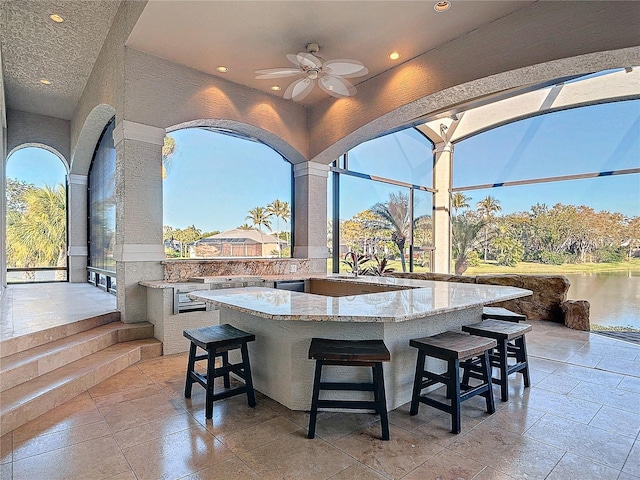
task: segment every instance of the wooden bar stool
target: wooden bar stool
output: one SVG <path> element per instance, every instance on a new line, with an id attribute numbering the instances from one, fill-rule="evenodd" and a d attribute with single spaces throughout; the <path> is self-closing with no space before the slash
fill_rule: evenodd
<path id="1" fill-rule="evenodd" d="M 451 433 L 461 433 L 461 417 L 460 406 L 462 402 L 477 395 L 485 396 L 487 412 L 491 414 L 495 412 L 495 406 L 493 397 L 489 356 L 489 350 L 497 346 L 495 340 L 454 332 L 447 331 L 433 336 L 410 340 L 410 346 L 417 348 L 418 352 L 411 404 L 410 415 L 418 414 L 419 403 L 423 403 L 451 414 Z M 460 362 L 469 359 L 478 358 L 482 367 L 481 384 L 473 387 L 466 382 L 460 382 Z M 447 398 L 450 399 L 450 405 L 421 394 L 422 389 L 442 382 L 447 388 Z M 425 370 L 425 360 L 427 356 L 447 361 L 447 372 L 440 374 Z"/>
<path id="2" fill-rule="evenodd" d="M 316 338 L 312 338 L 308 355 L 310 359 L 316 359 L 315 374 L 308 432 L 308 439 L 314 439 L 318 408 L 365 409 L 373 409 L 380 415 L 382 430 L 382 440 L 389 440 L 389 430 L 382 362 L 390 361 L 390 353 L 382 340 L 340 340 Z M 321 382 L 322 369 L 324 365 L 347 366 L 363 366 L 372 368 L 373 381 L 369 383 L 339 382 Z M 319 399 L 320 390 L 373 391 L 374 400 L 339 400 Z"/>
<path id="3" fill-rule="evenodd" d="M 213 402 L 222 399 L 241 394 L 246 392 L 249 407 L 254 407 L 256 403 L 251 374 L 248 352 L 247 343 L 255 340 L 255 335 L 245 332 L 227 324 L 183 331 L 183 335 L 191 341 L 185 387 L 185 398 L 191 398 L 192 386 L 195 381 L 204 387 L 206 391 L 206 418 L 211 420 L 213 411 Z M 216 377 L 224 377 L 224 387 L 230 389 L 230 371 L 244 380 L 245 384 L 239 387 L 214 394 L 214 381 Z M 242 363 L 229 364 L 228 352 L 235 349 L 241 349 Z M 195 369 L 195 363 L 202 360 L 207 360 L 207 375 L 199 374 Z M 215 368 L 215 357 L 222 357 L 222 367 Z M 199 355 L 195 354 L 198 346 L 207 353 Z"/>
<path id="4" fill-rule="evenodd" d="M 511 322 L 518 323 L 522 321 L 526 321 L 526 316 L 509 310 L 505 308 L 499 307 L 483 307 L 482 318 L 483 320 L 490 319 L 509 321 Z"/>
<path id="5" fill-rule="evenodd" d="M 501 389 L 501 398 L 503 402 L 508 400 L 508 376 L 513 373 L 519 372 L 523 375 L 525 388 L 530 387 L 530 379 L 525 338 L 525 334 L 532 329 L 531 325 L 515 323 L 508 321 L 490 319 L 471 325 L 463 326 L 462 330 L 474 335 L 497 340 L 496 350 L 490 354 L 491 367 L 498 367 L 500 378 L 493 378 L 494 383 L 500 384 Z M 477 374 L 474 370 L 473 362 L 466 362 L 464 366 L 465 370 L 463 381 L 471 377 L 477 378 Z M 508 364 L 509 357 L 515 358 L 515 364 Z"/>

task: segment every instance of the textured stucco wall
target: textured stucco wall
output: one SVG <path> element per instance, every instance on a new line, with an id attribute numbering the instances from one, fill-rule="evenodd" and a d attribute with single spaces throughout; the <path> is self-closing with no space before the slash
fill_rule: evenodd
<path id="1" fill-rule="evenodd" d="M 307 111 L 303 106 L 215 77 L 127 47 L 125 58 L 125 119 L 149 125 L 166 128 L 201 119 L 223 120 L 229 122 L 238 122 L 247 126 L 244 133 L 259 139 L 269 145 L 294 164 L 308 157 L 308 146 Z"/>
<path id="2" fill-rule="evenodd" d="M 139 16 L 146 5 L 146 1 L 135 1 L 125 0 L 121 4 L 92 71 L 71 122 L 71 131 L 72 173 L 87 174 L 94 149 L 100 134 L 109 119 L 115 114 L 121 119 L 123 115 L 124 103 L 124 43 Z M 103 115 L 96 115 L 95 108 L 102 105 L 106 107 L 98 111 Z M 81 137 L 87 137 L 85 142 Z"/>
<path id="3" fill-rule="evenodd" d="M 69 136 L 70 126 L 70 121 L 21 111 L 7 110 L 7 149 L 9 156 L 15 148 L 27 145 L 34 145 L 41 146 L 63 157 L 66 168 L 69 164 L 70 152 Z"/>

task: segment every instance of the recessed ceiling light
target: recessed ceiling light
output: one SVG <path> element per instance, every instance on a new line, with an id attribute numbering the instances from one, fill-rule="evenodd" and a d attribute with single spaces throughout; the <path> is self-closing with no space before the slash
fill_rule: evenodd
<path id="1" fill-rule="evenodd" d="M 273 91 L 280 91 L 281 89 L 281 87 L 277 85 L 274 85 L 269 88 Z"/>
<path id="2" fill-rule="evenodd" d="M 64 21 L 63 17 L 57 14 L 52 14 L 48 16 L 51 20 L 57 23 L 61 23 Z"/>
<path id="3" fill-rule="evenodd" d="M 451 3 L 450 2 L 445 0 L 446 1 L 441 1 L 436 3 L 434 6 L 435 11 L 439 12 L 443 12 L 447 10 L 451 7 Z"/>
<path id="4" fill-rule="evenodd" d="M 395 52 L 391 52 L 388 57 L 392 60 L 396 60 L 400 58 L 400 56 L 399 52 L 393 51 Z"/>
<path id="5" fill-rule="evenodd" d="M 49 79 L 40 79 L 40 83 L 44 85 L 51 85 L 51 81 L 47 80 Z"/>
<path id="6" fill-rule="evenodd" d="M 219 66 L 215 69 L 219 72 L 224 73 L 228 72 L 228 67 L 224 66 Z"/>

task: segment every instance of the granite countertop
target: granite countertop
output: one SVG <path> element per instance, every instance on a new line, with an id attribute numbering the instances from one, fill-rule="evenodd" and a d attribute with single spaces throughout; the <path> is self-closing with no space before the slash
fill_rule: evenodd
<path id="1" fill-rule="evenodd" d="M 325 279 L 337 282 L 356 283 L 406 288 L 401 290 L 336 297 L 260 287 L 233 288 L 221 290 L 204 290 L 187 294 L 190 298 L 211 303 L 260 317 L 276 320 L 303 321 L 382 322 L 400 322 L 432 315 L 478 307 L 487 304 L 532 295 L 531 291 L 513 287 L 419 280 L 388 277 L 351 277 L 343 275 L 325 274 L 307 274 L 303 277 L 295 276 L 295 279 Z M 288 276 L 274 276 L 273 279 L 288 280 Z"/>

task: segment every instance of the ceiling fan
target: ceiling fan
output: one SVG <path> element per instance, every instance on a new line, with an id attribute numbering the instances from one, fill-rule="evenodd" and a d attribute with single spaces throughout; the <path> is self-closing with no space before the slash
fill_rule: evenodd
<path id="1" fill-rule="evenodd" d="M 327 61 L 318 55 L 319 47 L 317 43 L 311 43 L 306 46 L 306 52 L 300 52 L 296 54 L 287 54 L 287 57 L 296 67 L 287 67 L 257 70 L 255 71 L 256 79 L 274 79 L 300 75 L 304 76 L 291 83 L 284 93 L 284 98 L 299 101 L 303 100 L 312 90 L 316 81 L 322 90 L 333 97 L 342 98 L 355 95 L 357 88 L 344 78 L 360 77 L 369 73 L 368 69 L 360 62 L 355 60 L 340 59 Z"/>

